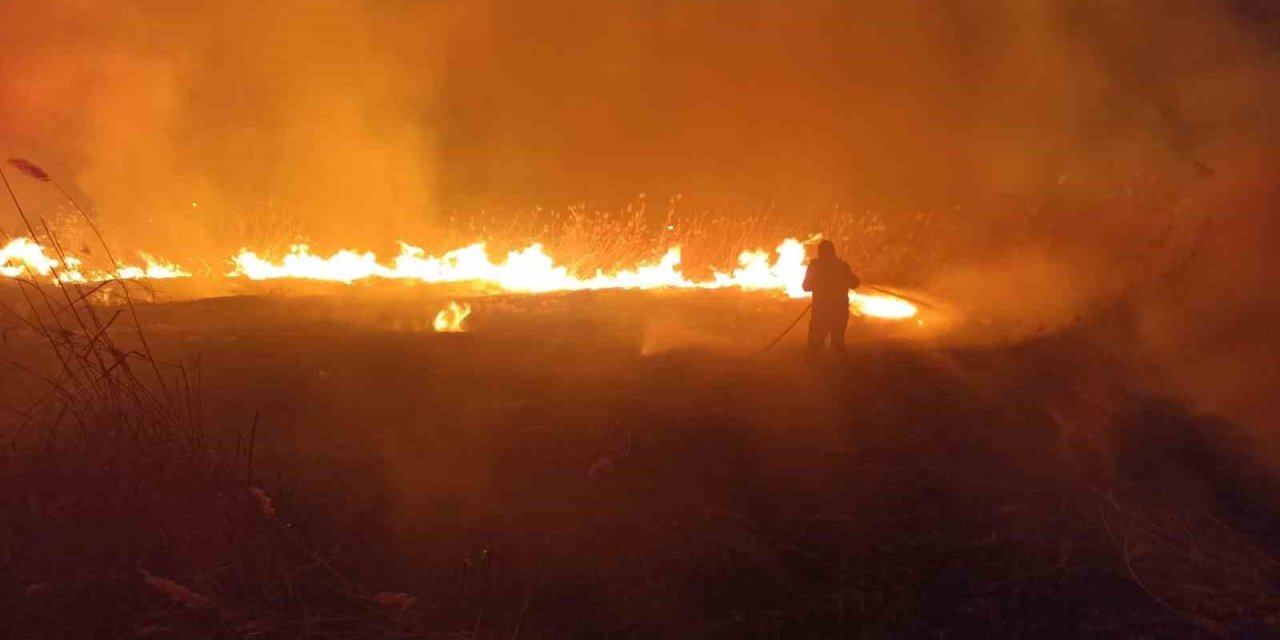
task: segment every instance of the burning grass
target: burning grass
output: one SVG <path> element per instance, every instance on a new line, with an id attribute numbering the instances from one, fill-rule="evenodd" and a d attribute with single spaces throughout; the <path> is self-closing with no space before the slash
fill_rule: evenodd
<path id="1" fill-rule="evenodd" d="M 573 259 L 566 261 L 551 257 L 539 241 L 509 252 L 504 260 L 494 261 L 484 240 L 433 257 L 420 247 L 401 242 L 399 255 L 387 263 L 373 253 L 342 249 L 328 256 L 314 254 L 306 244 L 291 244 L 289 251 L 275 260 L 243 248 L 229 262 L 227 276 L 253 280 L 304 279 L 349 283 L 370 279 L 404 280 L 434 284 L 464 282 L 477 283 L 508 292 L 542 292 L 612 289 L 734 289 L 781 292 L 793 298 L 808 296 L 800 287 L 805 267 L 805 243 L 789 237 L 772 250 L 745 249 L 736 255 L 737 266 L 731 269 L 709 269 L 705 275 L 686 276 L 682 242 L 706 250 L 706 238 L 716 238 L 718 253 L 729 247 L 749 247 L 766 225 L 763 218 L 750 218 L 708 234 L 706 214 L 678 220 L 674 201 L 656 231 L 642 200 L 638 206 L 629 205 L 619 216 L 570 207 L 565 218 L 552 213 L 552 222 L 529 232 L 531 238 L 549 237 Z M 74 207 L 102 245 L 109 261 L 108 269 L 83 270 L 84 258 L 64 250 L 50 227 L 41 220 L 45 241 L 56 255 L 36 241 L 37 233 L 10 187 L 10 195 L 22 217 L 30 237 L 12 238 L 0 251 L 0 275 L 10 279 L 43 277 L 61 285 L 132 279 L 157 280 L 191 277 L 191 272 L 141 253 L 146 266 L 123 265 L 111 254 L 92 220 L 47 173 L 27 161 L 14 159 L 9 162 L 35 181 L 52 183 Z M 876 291 L 852 293 L 851 309 L 860 315 L 898 319 L 914 318 L 918 310 L 913 303 L 886 290 L 872 287 Z M 848 219 L 837 216 L 824 224 L 847 233 Z M 863 228 L 864 241 L 858 246 L 865 252 L 877 226 Z M 649 254 L 654 247 L 667 247 L 656 260 Z M 522 226 L 518 220 L 504 231 L 504 237 Z"/>
<path id="2" fill-rule="evenodd" d="M 708 208 L 687 207 L 678 195 L 663 206 L 654 206 L 642 197 L 613 210 L 580 204 L 558 209 L 500 210 L 450 216 L 429 250 L 439 251 L 489 240 L 496 251 L 519 249 L 528 241 L 540 242 L 552 255 L 570 257 L 566 265 L 575 273 L 591 273 L 599 269 L 610 271 L 658 258 L 654 248 L 680 246 L 683 260 L 693 277 L 701 277 L 712 269 L 733 262 L 742 251 L 769 249 L 784 237 L 808 238 L 817 230 L 826 238 L 833 240 L 864 279 L 908 286 L 921 284 L 933 274 L 948 250 L 954 234 L 946 216 L 927 212 L 889 216 L 874 210 L 853 211 L 837 207 L 823 211 L 793 211 L 771 205 L 747 212 L 742 205 Z"/>
<path id="3" fill-rule="evenodd" d="M 375 254 L 343 250 L 327 257 L 313 254 L 306 245 L 295 245 L 278 263 L 244 250 L 233 259 L 234 269 L 228 276 L 260 280 L 298 279 L 350 283 L 372 279 L 409 281 L 428 284 L 475 283 L 508 292 L 543 293 L 562 291 L 621 289 L 738 289 L 746 291 L 779 292 L 793 298 L 809 296 L 801 287 L 805 266 L 805 244 L 788 238 L 772 254 L 762 251 L 745 251 L 738 256 L 738 266 L 731 271 L 713 271 L 707 280 L 691 280 L 682 272 L 680 247 L 670 248 L 660 260 L 613 272 L 598 271 L 590 276 L 579 275 L 549 257 L 539 243 L 509 254 L 501 262 L 492 261 L 483 242 L 445 253 L 442 257 L 426 256 L 421 248 L 402 243 L 400 254 L 390 263 L 381 262 Z M 61 286 L 88 282 L 78 270 L 80 260 L 64 254 L 59 261 L 45 258 L 43 248 L 22 237 L 0 250 L 0 275 L 14 278 L 27 274 L 46 276 Z M 851 293 L 851 310 L 863 316 L 896 319 L 912 318 L 918 313 L 915 303 L 877 286 Z M 153 264 L 145 268 L 121 267 L 111 274 L 99 273 L 99 279 L 114 277 L 118 279 L 144 278 L 153 273 L 161 279 L 190 276 L 179 268 Z"/>

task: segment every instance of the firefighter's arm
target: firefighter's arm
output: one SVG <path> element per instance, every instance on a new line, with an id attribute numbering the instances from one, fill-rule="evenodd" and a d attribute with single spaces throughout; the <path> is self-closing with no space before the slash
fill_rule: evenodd
<path id="1" fill-rule="evenodd" d="M 853 273 L 851 269 L 848 269 L 848 275 L 849 289 L 857 289 L 861 284 L 861 280 Z"/>
<path id="2" fill-rule="evenodd" d="M 806 270 L 802 286 L 803 291 L 809 292 L 813 292 L 813 266 L 811 263 Z"/>

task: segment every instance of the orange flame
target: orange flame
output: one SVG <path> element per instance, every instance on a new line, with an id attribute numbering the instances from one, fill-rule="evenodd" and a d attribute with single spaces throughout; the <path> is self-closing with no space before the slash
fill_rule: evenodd
<path id="1" fill-rule="evenodd" d="M 658 260 L 608 274 L 601 270 L 583 278 L 553 260 L 537 242 L 519 251 L 510 251 L 500 263 L 490 259 L 485 244 L 477 243 L 437 256 L 428 256 L 423 249 L 402 242 L 400 254 L 389 263 L 382 263 L 374 253 L 341 250 L 327 257 L 313 254 L 306 244 L 294 245 L 281 260 L 275 262 L 244 249 L 230 260 L 233 268 L 227 276 L 261 280 L 291 278 L 350 283 L 372 278 L 409 280 L 430 283 L 483 282 L 511 292 L 533 293 L 611 289 L 736 289 L 779 292 L 796 299 L 810 295 L 801 289 L 805 268 L 806 249 L 801 241 L 789 237 L 773 251 L 744 251 L 738 256 L 738 266 L 729 272 L 713 271 L 711 279 L 695 281 L 682 274 L 680 247 L 670 247 Z M 190 273 L 175 265 L 141 253 L 144 265 L 121 265 L 114 271 L 82 271 L 83 260 L 69 255 L 63 261 L 49 256 L 44 248 L 30 239 L 18 238 L 0 248 L 0 276 L 14 278 L 35 276 L 52 277 L 57 283 L 77 283 L 115 279 L 160 279 L 190 277 Z M 855 293 L 851 293 L 850 309 L 862 316 L 902 320 L 917 315 L 917 309 L 911 302 L 889 295 Z"/>
<path id="2" fill-rule="evenodd" d="M 464 332 L 463 323 L 472 311 L 470 305 L 464 302 L 460 304 L 455 301 L 451 301 L 446 308 L 440 311 L 436 316 L 433 322 L 433 327 L 436 332 Z"/>
<path id="3" fill-rule="evenodd" d="M 494 262 L 489 256 L 484 243 L 477 243 L 437 256 L 429 256 L 419 247 L 401 242 L 401 252 L 388 264 L 381 263 L 375 254 L 341 250 L 328 257 L 313 254 L 307 245 L 294 245 L 279 262 L 273 262 L 245 249 L 232 259 L 234 269 L 227 275 L 255 280 L 298 278 L 349 283 L 370 278 L 402 279 L 433 283 L 472 281 L 489 283 L 507 291 L 532 293 L 608 289 L 708 289 L 731 288 L 780 291 L 793 298 L 809 296 L 802 289 L 806 251 L 802 242 L 792 238 L 783 241 L 775 250 L 776 258 L 764 251 L 745 251 L 739 255 L 737 268 L 728 273 L 715 271 L 710 280 L 692 281 L 680 271 L 681 255 L 679 247 L 672 247 L 657 261 L 613 273 L 598 271 L 589 277 L 579 277 L 547 255 L 541 244 L 534 243 L 522 250 L 509 252 L 503 262 Z M 862 316 L 899 319 L 917 315 L 916 306 L 894 296 L 853 292 L 850 307 Z"/>
<path id="4" fill-rule="evenodd" d="M 55 282 L 70 284 L 117 279 L 127 280 L 148 279 L 166 279 L 188 277 L 192 275 L 174 264 L 162 261 L 144 253 L 138 254 L 144 259 L 145 265 L 119 265 L 115 272 L 96 270 L 86 272 L 82 270 L 83 260 L 73 255 L 66 255 L 64 259 L 50 257 L 43 246 L 27 238 L 21 237 L 12 240 L 0 248 L 0 277 L 17 278 L 37 276 L 53 278 Z"/>

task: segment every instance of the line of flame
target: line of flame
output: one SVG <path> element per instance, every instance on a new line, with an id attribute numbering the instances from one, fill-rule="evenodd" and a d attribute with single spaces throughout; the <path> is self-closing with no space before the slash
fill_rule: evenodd
<path id="1" fill-rule="evenodd" d="M 260 280 L 291 278 L 350 283 L 371 278 L 416 280 L 424 283 L 487 282 L 506 291 L 536 293 L 609 289 L 731 289 L 780 291 L 795 299 L 810 295 L 801 289 L 805 268 L 805 247 L 801 241 L 791 238 L 784 240 L 772 253 L 760 250 L 740 253 L 737 267 L 728 272 L 714 271 L 710 280 L 693 281 L 682 274 L 680 247 L 669 248 L 659 260 L 609 274 L 599 269 L 590 277 L 581 277 L 555 262 L 538 243 L 508 254 L 501 263 L 491 260 L 482 242 L 432 257 L 418 247 L 401 242 L 401 252 L 388 264 L 381 263 L 375 254 L 341 250 L 325 258 L 312 253 L 307 245 L 295 245 L 277 263 L 244 249 L 231 259 L 232 269 L 226 276 Z M 71 255 L 62 260 L 50 257 L 44 248 L 28 238 L 16 238 L 0 248 L 0 276 L 12 278 L 36 276 L 49 277 L 60 283 L 80 283 L 113 279 L 164 279 L 190 277 L 190 273 L 175 265 L 140 253 L 145 265 L 122 265 L 114 272 L 82 270 L 83 261 Z M 909 302 L 889 295 L 855 293 L 851 293 L 851 308 L 865 316 L 899 319 L 916 316 L 917 308 Z"/>
<path id="2" fill-rule="evenodd" d="M 119 265 L 115 272 L 96 270 L 84 271 L 83 260 L 73 255 L 65 255 L 65 260 L 49 256 L 44 247 L 27 238 L 21 237 L 12 240 L 0 248 L 0 275 L 7 278 L 48 277 L 59 283 L 74 284 L 119 279 L 126 280 L 183 278 L 192 275 L 175 264 L 163 261 L 144 253 L 139 254 L 144 261 L 144 265 Z"/>
<path id="3" fill-rule="evenodd" d="M 805 270 L 805 246 L 798 240 L 790 237 L 775 248 L 776 259 L 767 251 L 744 251 L 739 255 L 737 267 L 730 272 L 714 271 L 710 280 L 696 281 L 687 278 L 680 269 L 681 257 L 680 247 L 669 248 L 658 261 L 642 264 L 633 269 L 607 273 L 600 270 L 588 277 L 579 277 L 547 255 L 541 244 L 535 243 L 522 250 L 509 252 L 502 262 L 491 261 L 484 243 L 476 243 L 438 256 L 429 256 L 419 247 L 401 242 L 401 252 L 388 264 L 381 263 L 373 252 L 358 253 L 344 249 L 326 257 L 313 254 L 307 245 L 294 245 L 281 260 L 273 262 L 245 249 L 232 259 L 234 267 L 229 276 L 260 280 L 298 278 L 350 283 L 371 278 L 415 280 L 428 283 L 446 283 L 476 281 L 492 284 L 506 291 L 535 293 L 608 289 L 657 289 L 661 288 L 770 290 L 781 291 L 793 299 L 808 296 L 801 288 Z M 851 307 L 862 315 L 898 319 L 916 316 L 917 308 L 907 301 L 892 296 L 852 292 Z"/>

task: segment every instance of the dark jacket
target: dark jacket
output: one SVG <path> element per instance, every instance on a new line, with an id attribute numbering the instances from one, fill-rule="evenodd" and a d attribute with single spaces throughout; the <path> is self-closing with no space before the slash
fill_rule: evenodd
<path id="1" fill-rule="evenodd" d="M 827 258 L 819 257 L 811 261 L 807 269 L 802 286 L 804 290 L 813 293 L 814 314 L 848 313 L 849 296 L 848 291 L 859 286 L 860 281 L 846 262 L 837 258 Z"/>

